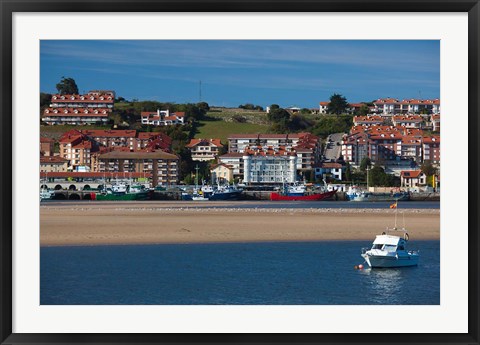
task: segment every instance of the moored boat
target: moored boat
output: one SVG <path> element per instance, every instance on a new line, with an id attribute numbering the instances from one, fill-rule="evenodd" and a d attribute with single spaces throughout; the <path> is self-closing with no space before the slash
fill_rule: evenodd
<path id="1" fill-rule="evenodd" d="M 366 263 L 372 268 L 388 268 L 414 266 L 418 265 L 419 257 L 419 251 L 407 251 L 407 245 L 409 240 L 409 236 L 404 226 L 401 230 L 397 228 L 398 201 L 397 201 L 389 207 L 395 209 L 395 226 L 391 229 L 387 228 L 381 235 L 377 235 L 370 249 L 363 247 L 361 256 L 364 258 Z M 399 236 L 391 233 L 397 233 L 399 232 L 403 233 L 403 236 Z"/>
<path id="2" fill-rule="evenodd" d="M 358 187 L 354 186 L 349 188 L 349 190 L 345 193 L 347 200 L 352 201 L 358 201 L 362 202 L 367 201 L 406 201 L 410 199 L 410 192 L 404 191 L 397 189 L 393 189 L 388 193 L 384 193 L 370 192 L 363 190 L 358 189 Z"/>
<path id="3" fill-rule="evenodd" d="M 366 263 L 372 268 L 388 268 L 414 266 L 417 265 L 419 260 L 419 251 L 407 251 L 408 233 L 405 232 L 403 237 L 388 234 L 389 231 L 398 231 L 396 228 L 385 231 L 382 235 L 377 235 L 370 249 L 364 248 L 363 247 L 361 256 L 364 258 Z"/>
<path id="4" fill-rule="evenodd" d="M 270 199 L 273 201 L 315 201 L 326 200 L 331 198 L 336 194 L 336 190 L 325 192 L 320 193 L 316 193 L 303 195 L 287 195 L 279 193 L 273 192 L 270 195 Z"/>

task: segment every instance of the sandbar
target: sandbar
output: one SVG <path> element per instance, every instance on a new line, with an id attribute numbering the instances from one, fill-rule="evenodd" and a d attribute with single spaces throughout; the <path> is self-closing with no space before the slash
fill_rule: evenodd
<path id="1" fill-rule="evenodd" d="M 236 208 L 234 204 L 218 203 L 219 208 L 204 204 L 198 205 L 165 202 L 121 203 L 109 203 L 94 202 L 86 204 L 43 204 L 40 208 L 40 246 L 103 245 L 180 243 L 258 242 L 293 241 L 364 240 L 371 240 L 387 228 L 395 227 L 395 211 L 388 209 L 362 209 L 330 208 L 293 209 L 277 208 Z M 411 240 L 438 240 L 440 236 L 440 211 L 436 209 L 406 209 L 397 213 L 397 228 L 407 228 Z"/>

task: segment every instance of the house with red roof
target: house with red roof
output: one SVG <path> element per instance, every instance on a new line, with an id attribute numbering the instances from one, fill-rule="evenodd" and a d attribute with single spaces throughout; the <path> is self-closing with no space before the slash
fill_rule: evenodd
<path id="1" fill-rule="evenodd" d="M 108 117 L 113 109 L 115 95 L 114 91 L 97 91 L 91 91 L 84 95 L 66 95 L 56 94 L 52 95 L 50 106 L 44 110 L 42 117 L 42 121 L 50 125 L 61 124 L 83 125 L 88 124 L 107 123 L 109 119 Z"/>
<path id="2" fill-rule="evenodd" d="M 190 150 L 191 154 L 192 160 L 197 161 L 209 161 L 215 159 L 218 155 L 220 149 L 224 147 L 221 143 L 220 139 L 202 139 L 193 139 L 185 146 Z"/>
<path id="3" fill-rule="evenodd" d="M 233 166 L 222 163 L 214 165 L 210 168 L 210 170 L 212 183 L 214 184 L 218 184 L 229 183 L 234 180 L 234 170 Z"/>
<path id="4" fill-rule="evenodd" d="M 401 171 L 400 175 L 401 179 L 401 187 L 407 187 L 405 188 L 424 186 L 426 185 L 426 180 L 427 176 L 420 170 L 409 170 L 405 171 Z"/>
<path id="5" fill-rule="evenodd" d="M 384 99 L 379 99 L 373 102 L 376 110 L 376 112 L 390 115 L 395 114 L 418 114 L 423 112 L 436 114 L 440 113 L 440 99 L 429 99 L 425 100 L 417 99 L 412 99 L 400 100 L 393 98 L 386 98 Z"/>
<path id="6" fill-rule="evenodd" d="M 161 110 L 159 109 L 155 112 L 141 112 L 141 124 L 144 125 L 162 126 L 177 125 L 183 125 L 185 122 L 185 112 L 174 112 L 172 113 L 168 110 Z"/>
<path id="7" fill-rule="evenodd" d="M 422 116 L 416 115 L 394 115 L 396 116 L 392 116 L 392 122 L 394 126 L 402 126 L 408 128 L 422 128 L 423 122 L 424 124 L 424 118 L 423 120 Z"/>

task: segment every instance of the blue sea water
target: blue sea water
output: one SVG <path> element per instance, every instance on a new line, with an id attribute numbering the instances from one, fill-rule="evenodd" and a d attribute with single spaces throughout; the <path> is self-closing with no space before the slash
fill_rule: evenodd
<path id="1" fill-rule="evenodd" d="M 419 266 L 394 269 L 373 269 L 355 270 L 354 266 L 363 263 L 360 253 L 362 247 L 369 247 L 372 243 L 363 241 L 327 241 L 319 242 L 196 244 L 54 247 L 41 247 L 41 283 L 40 300 L 43 305 L 303 305 L 438 305 L 440 301 L 440 241 L 411 241 L 410 249 L 420 249 L 421 255 Z"/>

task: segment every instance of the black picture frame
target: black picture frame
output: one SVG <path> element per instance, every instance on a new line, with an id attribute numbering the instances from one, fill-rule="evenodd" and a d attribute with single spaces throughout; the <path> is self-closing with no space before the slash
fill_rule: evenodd
<path id="1" fill-rule="evenodd" d="M 272 1 L 266 0 L 250 1 L 234 0 L 227 2 L 212 0 L 187 1 L 177 0 L 112 1 L 108 0 L 59 1 L 55 0 L 0 0 L 1 40 L 0 102 L 1 106 L 0 123 L 1 132 L 0 207 L 1 220 L 0 243 L 0 344 L 141 344 L 198 343 L 293 343 L 371 344 L 375 343 L 418 344 L 479 344 L 479 254 L 480 246 L 478 233 L 479 227 L 478 196 L 480 192 L 476 174 L 479 170 L 479 146 L 478 139 L 480 131 L 478 118 L 480 114 L 479 103 L 480 96 L 479 79 L 479 25 L 480 7 L 479 0 L 454 1 L 450 0 L 408 0 L 398 1 L 376 0 L 355 1 L 351 0 L 328 0 Z M 26 334 L 12 333 L 12 168 L 12 53 L 12 15 L 16 12 L 61 12 L 273 12 L 463 12 L 468 13 L 468 147 L 470 159 L 468 163 L 469 183 L 468 204 L 469 243 L 468 290 L 469 294 L 468 333 L 462 334 L 307 334 L 70 334 Z"/>

